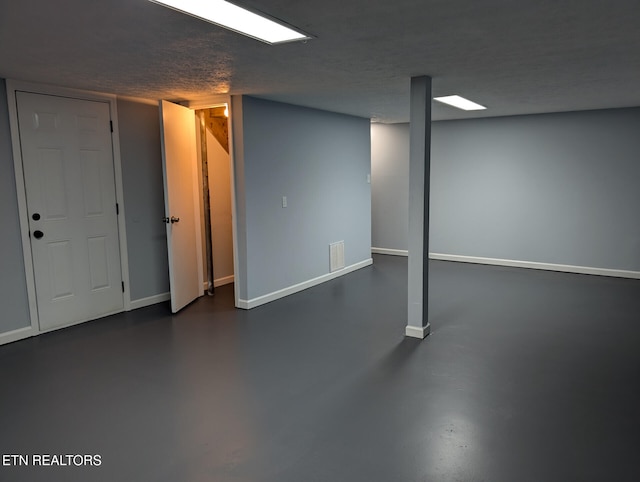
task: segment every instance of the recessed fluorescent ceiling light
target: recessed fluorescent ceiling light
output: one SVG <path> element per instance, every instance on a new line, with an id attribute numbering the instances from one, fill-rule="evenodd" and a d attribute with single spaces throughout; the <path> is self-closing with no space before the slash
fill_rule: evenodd
<path id="1" fill-rule="evenodd" d="M 201 19 L 270 44 L 304 40 L 310 37 L 291 28 L 223 0 L 149 0 L 151 1 L 181 12 Z"/>
<path id="2" fill-rule="evenodd" d="M 435 96 L 434 100 L 447 104 L 460 109 L 468 111 L 475 110 L 483 110 L 487 108 L 483 106 L 457 95 L 450 95 L 452 96 L 436 97 Z"/>

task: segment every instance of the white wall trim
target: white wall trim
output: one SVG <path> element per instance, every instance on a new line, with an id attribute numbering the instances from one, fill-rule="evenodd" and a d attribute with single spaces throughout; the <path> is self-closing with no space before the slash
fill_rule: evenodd
<path id="1" fill-rule="evenodd" d="M 21 235 L 23 258 L 26 280 L 27 295 L 29 307 L 30 327 L 35 333 L 39 328 L 37 303 L 36 298 L 35 281 L 33 273 L 33 263 L 29 233 L 29 227 L 24 176 L 22 158 L 16 98 L 16 92 L 21 84 L 15 83 L 7 78 L 6 83 L 7 97 L 12 145 L 12 150 L 16 188 Z M 15 333 L 10 331 L 8 334 Z"/>
<path id="2" fill-rule="evenodd" d="M 163 293 L 131 301 L 130 306 L 130 310 L 133 310 L 141 308 L 170 300 L 170 292 L 165 292 L 167 293 Z"/>
<path id="3" fill-rule="evenodd" d="M 232 224 L 233 267 L 234 279 L 234 306 L 238 306 L 239 302 L 239 296 L 242 276 L 247 274 L 240 271 L 240 255 L 238 245 L 239 240 L 238 235 L 238 215 L 236 187 L 236 179 L 237 175 L 236 170 L 234 131 L 233 126 L 233 112 L 231 100 L 231 96 L 227 94 L 226 100 L 228 111 L 228 138 L 230 171 L 230 182 L 231 186 L 230 190 L 231 198 Z M 246 252 L 241 255 L 246 256 Z"/>
<path id="4" fill-rule="evenodd" d="M 251 309 L 312 287 L 339 277 L 373 264 L 373 259 L 370 258 L 346 267 L 340 270 L 332 272 L 286 288 L 255 298 L 248 300 L 239 299 L 237 307 L 244 309 Z"/>
<path id="5" fill-rule="evenodd" d="M 405 335 L 408 337 L 423 339 L 430 334 L 430 323 L 427 323 L 427 326 L 422 327 L 418 327 L 407 325 L 405 331 Z"/>
<path id="6" fill-rule="evenodd" d="M 215 279 L 213 280 L 213 284 L 214 288 L 228 284 L 234 283 L 234 275 L 231 275 L 226 277 Z M 208 281 L 203 281 L 203 289 L 205 292 L 208 291 Z"/>
<path id="7" fill-rule="evenodd" d="M 216 107 L 220 107 L 224 105 L 228 107 L 230 112 L 230 98 L 228 94 L 215 94 L 205 98 L 195 101 L 187 101 L 179 103 L 193 110 L 199 110 L 212 108 Z"/>
<path id="8" fill-rule="evenodd" d="M 384 248 L 372 247 L 371 249 L 371 253 L 374 254 L 390 255 L 399 256 L 403 256 L 408 257 L 408 250 L 400 250 L 396 249 Z"/>
<path id="9" fill-rule="evenodd" d="M 31 326 L 26 327 L 14 330 L 4 333 L 0 333 L 0 345 L 9 343 L 37 335 L 37 331 Z"/>
<path id="10" fill-rule="evenodd" d="M 234 275 L 231 275 L 226 277 L 215 279 L 214 280 L 214 287 L 217 287 L 232 283 L 234 283 Z"/>
<path id="11" fill-rule="evenodd" d="M 236 167 L 234 147 L 233 112 L 231 102 L 231 96 L 228 94 L 214 94 L 214 95 L 195 101 L 189 101 L 182 103 L 193 110 L 205 109 L 217 106 L 226 105 L 228 109 L 228 135 L 229 155 L 230 169 L 231 199 L 232 223 L 233 262 L 234 268 L 234 301 L 236 307 L 240 307 L 240 302 L 239 295 L 240 291 L 241 275 L 239 268 L 238 231 L 238 225 L 236 191 Z M 214 287 L 217 286 L 214 279 Z"/>
<path id="12" fill-rule="evenodd" d="M 123 310 L 129 310 L 131 302 L 130 280 L 128 254 L 128 247 L 126 231 L 126 208 L 124 200 L 124 189 L 120 147 L 119 120 L 117 109 L 117 100 L 115 96 L 98 94 L 99 97 L 103 97 L 109 101 L 112 126 L 112 136 L 113 157 L 116 197 L 119 208 L 119 213 L 117 217 L 120 246 L 121 276 L 124 282 L 123 305 Z"/>
<path id="13" fill-rule="evenodd" d="M 428 253 L 431 259 L 460 262 L 502 266 L 524 268 L 562 272 L 594 275 L 636 279 L 640 279 L 640 271 L 635 271 L 612 269 L 558 264 L 491 258 L 435 253 Z"/>

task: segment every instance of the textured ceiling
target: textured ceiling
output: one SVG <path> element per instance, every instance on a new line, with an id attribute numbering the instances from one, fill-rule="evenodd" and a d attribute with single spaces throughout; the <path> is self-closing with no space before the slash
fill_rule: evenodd
<path id="1" fill-rule="evenodd" d="M 316 37 L 308 42 L 269 46 L 144 0 L 0 0 L 0 77 L 34 81 L 150 99 L 197 100 L 219 93 L 245 94 L 366 117 L 386 122 L 408 121 L 409 111 L 409 78 L 416 75 L 432 75 L 434 95 L 460 94 L 488 107 L 487 111 L 467 113 L 435 103 L 433 119 L 495 116 L 640 105 L 640 8 L 637 0 L 564 0 L 393 0 L 325 0 L 321 2 L 281 0 L 240 0 L 236 2 L 282 19 Z"/>

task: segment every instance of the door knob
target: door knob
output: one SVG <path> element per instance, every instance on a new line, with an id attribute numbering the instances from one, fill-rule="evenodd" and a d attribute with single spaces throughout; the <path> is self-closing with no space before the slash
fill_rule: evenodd
<path id="1" fill-rule="evenodd" d="M 168 224 L 170 222 L 170 218 L 167 217 L 163 217 L 162 220 L 163 223 L 167 223 Z"/>
<path id="2" fill-rule="evenodd" d="M 39 213 L 35 213 L 32 215 L 32 219 L 35 221 L 36 221 L 40 220 L 41 216 Z"/>
<path id="3" fill-rule="evenodd" d="M 43 238 L 44 234 L 42 231 L 38 230 L 37 230 L 33 232 L 33 236 L 37 239 Z"/>
<path id="4" fill-rule="evenodd" d="M 177 217 L 173 216 L 171 216 L 170 220 L 171 224 L 173 224 L 178 222 L 181 220 Z"/>

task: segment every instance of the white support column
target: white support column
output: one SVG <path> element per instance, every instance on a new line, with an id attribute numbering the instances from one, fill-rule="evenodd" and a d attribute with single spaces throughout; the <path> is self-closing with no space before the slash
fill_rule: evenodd
<path id="1" fill-rule="evenodd" d="M 411 77 L 410 120 L 410 164 L 409 187 L 408 292 L 408 323 L 405 332 L 406 336 L 422 339 L 430 333 L 428 314 L 429 210 L 431 119 L 431 78 L 427 76 Z"/>

